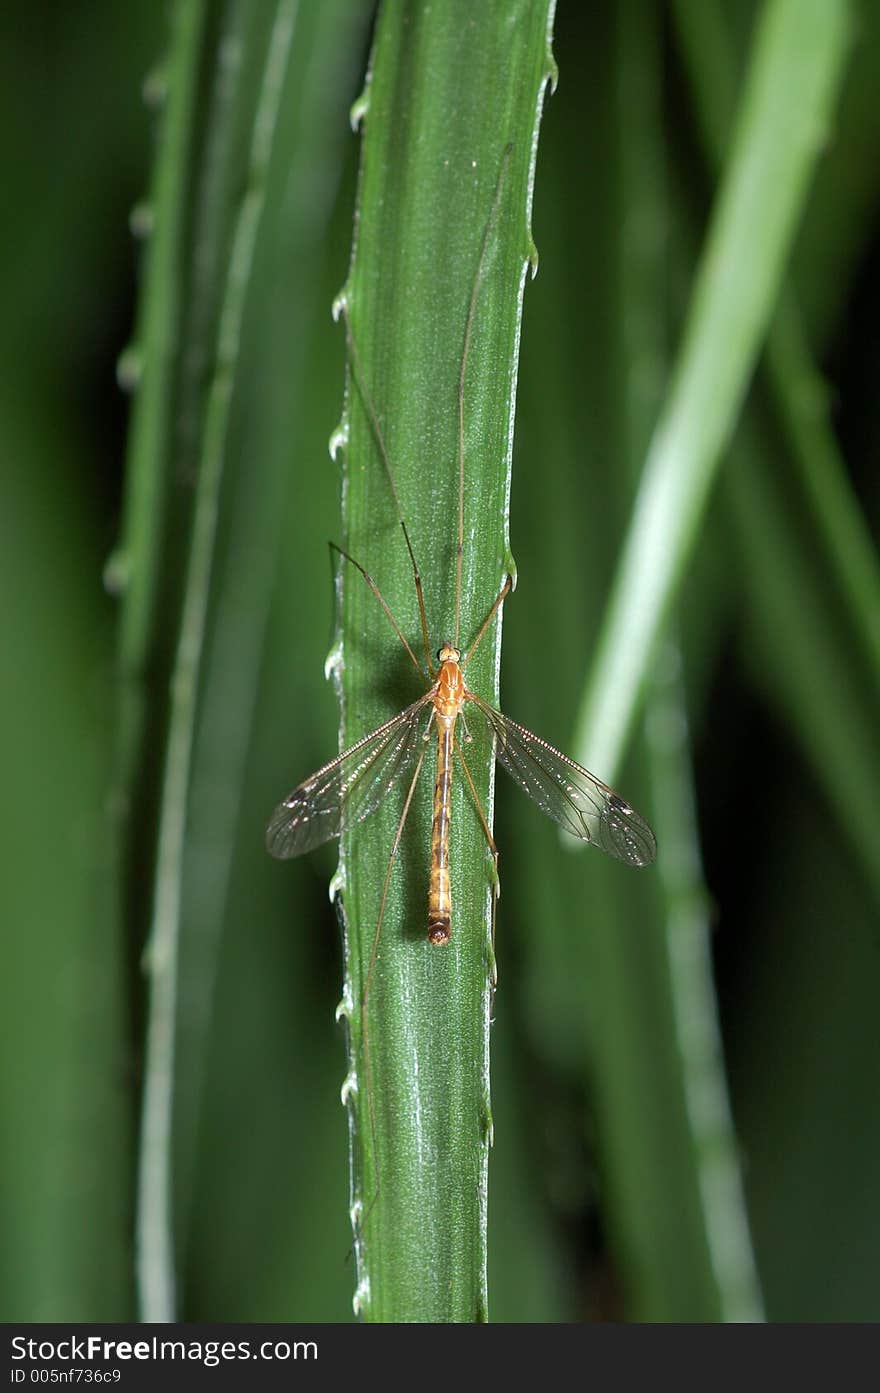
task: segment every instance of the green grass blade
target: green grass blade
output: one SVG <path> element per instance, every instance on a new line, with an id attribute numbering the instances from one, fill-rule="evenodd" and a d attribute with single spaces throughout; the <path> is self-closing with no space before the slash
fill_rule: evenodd
<path id="1" fill-rule="evenodd" d="M 704 881 L 700 855 L 692 764 L 688 741 L 688 723 L 677 644 L 670 642 L 648 691 L 646 706 L 656 831 L 664 852 L 657 865 L 663 899 L 671 1020 L 683 1099 L 681 1152 L 697 1198 L 709 1275 L 704 1298 L 706 1310 L 714 1306 L 714 1318 L 725 1322 L 762 1321 L 763 1303 L 750 1230 L 727 1084 L 712 969 L 710 896 Z M 658 1202 L 657 1191 L 641 1197 L 629 1195 L 628 1211 L 637 1216 L 640 1206 Z M 678 1114 L 673 1114 L 666 1123 L 672 1131 Z M 676 1254 L 680 1264 L 685 1252 Z"/>
<path id="2" fill-rule="evenodd" d="M 731 1062 L 740 1133 L 748 1165 L 749 1202 L 770 1319 L 777 1322 L 876 1322 L 880 1308 L 877 1277 L 880 1215 L 874 1183 L 880 1136 L 880 1110 L 876 1105 L 879 1054 L 876 1024 L 877 974 L 877 909 L 852 871 L 851 860 L 805 781 L 796 782 L 774 821 L 779 850 L 770 856 L 755 899 L 754 923 L 744 927 L 753 945 L 748 957 L 748 982 L 739 1004 L 748 1028 L 739 1031 Z"/>
<path id="3" fill-rule="evenodd" d="M 853 7 L 853 52 L 835 121 L 834 138 L 827 147 L 808 201 L 792 264 L 798 306 L 806 325 L 809 343 L 814 352 L 844 328 L 841 317 L 850 301 L 857 274 L 872 237 L 880 191 L 880 171 L 876 155 L 880 134 L 880 104 L 876 99 L 878 69 L 880 65 L 880 9 L 870 0 L 855 0 Z"/>
<path id="4" fill-rule="evenodd" d="M 118 372 L 122 386 L 135 391 L 129 434 L 125 503 L 120 545 L 108 563 L 105 579 L 109 589 L 125 595 L 120 617 L 120 662 L 124 684 L 120 744 L 120 793 L 124 801 L 131 796 L 130 784 L 142 755 L 143 719 L 141 686 L 168 640 L 164 633 L 163 585 L 168 583 L 170 514 L 175 507 L 174 476 L 167 466 L 173 435 L 173 386 L 184 305 L 184 270 L 187 229 L 187 177 L 194 133 L 199 61 L 204 23 L 204 6 L 200 0 L 183 0 L 176 6 L 168 59 L 153 83 L 163 91 L 159 146 L 150 201 L 151 230 L 146 249 L 143 292 L 134 345 L 121 356 Z"/>
<path id="5" fill-rule="evenodd" d="M 148 956 L 151 990 L 142 1124 L 138 1223 L 140 1284 L 144 1314 L 148 1319 L 169 1319 L 176 1308 L 176 1272 L 186 1247 L 196 1140 L 213 989 L 265 624 L 278 549 L 283 458 L 279 442 L 247 459 L 248 469 L 230 467 L 233 435 L 241 453 L 252 451 L 260 432 L 242 436 L 235 413 L 246 367 L 242 350 L 253 353 L 261 340 L 244 334 L 267 201 L 276 221 L 295 173 L 305 187 L 292 215 L 301 243 L 292 235 L 287 253 L 302 253 L 327 201 L 308 197 L 314 175 L 296 165 L 297 142 L 310 148 L 333 86 L 317 79 L 335 74 L 339 18 L 331 7 L 301 15 L 293 0 L 283 0 L 270 11 L 232 10 L 208 35 L 200 61 L 209 78 L 194 188 L 184 342 L 171 392 L 186 428 L 197 479 L 172 687 L 160 814 L 153 919 Z M 316 32 L 324 50 L 316 61 Z M 283 124 L 283 150 L 276 138 Z"/>
<path id="6" fill-rule="evenodd" d="M 666 1206 L 693 1208 L 694 1226 L 684 1226 L 677 1248 L 675 1288 L 691 1287 L 690 1316 L 726 1320 L 761 1320 L 762 1304 L 749 1231 L 727 1089 L 711 961 L 708 897 L 701 864 L 681 643 L 678 633 L 668 633 L 646 693 L 643 747 L 650 778 L 655 829 L 662 852 L 656 868 L 658 915 L 657 955 L 666 967 L 653 978 L 654 996 L 649 1013 L 627 1011 L 627 1052 L 646 1078 L 658 1053 L 670 1060 L 670 1096 L 676 1101 L 664 1117 L 665 1144 L 674 1147 L 678 1155 L 676 1188 L 660 1167 L 642 1174 L 639 1183 L 626 1185 L 635 1172 L 628 1158 L 608 1156 L 629 1225 L 627 1240 L 634 1270 L 655 1271 L 653 1300 L 645 1301 L 646 1281 L 640 1294 L 642 1315 L 684 1315 L 663 1272 L 665 1257 L 645 1247 L 642 1235 L 651 1231 L 650 1213 Z M 669 184 L 662 140 L 662 69 L 659 24 L 652 24 L 636 1 L 619 7 L 617 29 L 620 223 L 633 231 L 621 237 L 618 255 L 621 434 L 633 487 L 659 410 L 667 354 L 666 307 L 668 291 Z M 612 1123 L 609 1136 L 625 1135 L 628 1154 L 657 1154 L 658 1140 L 647 1108 L 643 1119 L 629 1114 L 623 1131 Z M 608 973 L 619 973 L 618 991 L 632 996 L 631 966 L 611 935 L 599 938 Z M 584 982 L 584 1011 L 588 1014 L 593 983 Z M 620 1097 L 610 1096 L 609 1106 L 619 1112 Z M 669 1038 L 662 1038 L 657 1023 L 668 1025 Z"/>
<path id="7" fill-rule="evenodd" d="M 465 385 L 465 544 L 461 626 L 463 646 L 470 644 L 510 566 L 506 527 L 512 420 L 522 288 L 532 248 L 528 222 L 541 96 L 550 72 L 548 2 L 384 6 L 381 10 L 368 89 L 360 109 L 365 125 L 356 246 L 346 292 L 365 384 L 375 403 L 422 576 L 433 648 L 455 637 L 455 549 L 458 511 L 457 390 L 468 309 L 486 241 Z M 340 865 L 347 949 L 346 1013 L 350 1031 L 354 1217 L 358 1263 L 358 1310 L 372 1320 L 473 1320 L 486 1318 L 485 1262 L 486 1170 L 491 1125 L 488 1070 L 490 885 L 487 849 L 459 775 L 454 795 L 451 847 L 454 895 L 453 944 L 442 950 L 425 943 L 432 771 L 423 775 L 393 874 L 369 1004 L 369 1063 L 366 1058 L 360 1008 L 391 845 L 403 798 L 388 799 L 366 823 L 344 833 Z M 421 654 L 413 580 L 390 489 L 358 387 L 350 384 L 345 420 L 344 544 L 370 570 L 401 624 Z M 342 741 L 349 744 L 425 690 L 360 577 L 350 570 L 342 576 L 342 630 L 333 661 L 343 706 Z M 497 704 L 499 626 L 468 668 L 468 684 Z M 469 760 L 481 798 L 491 818 L 493 784 L 486 741 Z"/>
<path id="8" fill-rule="evenodd" d="M 120 829 L 120 901 L 131 930 L 140 931 L 143 909 L 132 911 L 142 897 L 135 881 L 143 863 L 131 844 L 135 831 L 144 844 L 154 739 L 163 726 L 153 682 L 160 692 L 170 670 L 174 608 L 169 601 L 179 583 L 187 506 L 179 475 L 173 467 L 175 381 L 185 302 L 185 272 L 188 204 L 187 181 L 195 136 L 200 56 L 205 22 L 204 7 L 198 0 L 184 0 L 175 7 L 168 59 L 152 84 L 161 91 L 162 107 L 158 152 L 150 201 L 152 223 L 135 344 L 121 356 L 118 372 L 122 385 L 136 392 L 129 433 L 124 512 L 120 543 L 104 572 L 107 588 L 124 595 L 119 624 L 119 696 L 115 798 L 123 813 Z M 141 1272 L 141 1303 L 161 1319 L 172 1318 L 174 1305 L 169 1180 L 170 1115 L 151 1081 L 153 1117 L 148 1177 L 141 1153 L 137 1260 L 149 1268 L 149 1279 Z M 154 1028 L 150 1074 L 155 1081 L 160 1052 L 162 1078 L 170 1089 L 169 1039 Z M 164 1011 L 163 1031 L 171 1026 L 171 1012 Z M 148 1216 L 143 1213 L 145 1189 L 150 1196 Z M 179 527 L 174 526 L 178 507 L 182 514 Z"/>
<path id="9" fill-rule="evenodd" d="M 181 1015 L 176 1122 L 178 1183 L 187 1204 L 185 1311 L 188 1319 L 343 1320 L 352 1316 L 345 1121 L 338 1094 L 345 1067 L 342 1032 L 332 1024 L 341 974 L 337 925 L 327 894 L 334 849 L 281 865 L 266 855 L 263 833 L 270 809 L 305 771 L 323 762 L 335 739 L 335 702 L 324 684 L 317 680 L 329 645 L 333 596 L 325 539 L 338 531 L 338 476 L 327 455 L 327 436 L 338 411 L 344 349 L 327 308 L 338 288 L 350 241 L 356 147 L 346 117 L 361 73 L 361 44 L 339 41 L 347 23 L 361 39 L 368 15 L 343 0 L 335 13 L 331 6 L 300 8 L 300 20 L 315 19 L 313 39 L 297 47 L 295 62 L 304 77 L 288 85 L 299 115 L 283 123 L 272 164 L 283 177 L 273 178 L 253 274 L 231 428 L 223 544 L 219 552 L 215 607 L 206 661 L 213 675 L 206 686 L 194 761 L 191 834 L 204 850 L 228 837 L 231 799 L 207 797 L 237 767 L 246 736 L 245 763 L 219 927 L 209 920 L 220 898 L 204 853 L 188 878 L 184 972 L 194 977 L 204 936 L 218 958 L 208 965 L 215 980 L 205 1067 L 193 1070 L 190 1050 L 206 1051 L 197 1011 Z M 248 709 L 254 646 L 263 632 L 263 587 L 270 564 L 275 576 L 255 705 Z M 325 206 L 340 167 L 347 173 L 328 231 Z M 185 1115 L 196 1103 L 199 1122 L 196 1155 L 185 1156 L 180 1142 L 192 1147 L 192 1124 Z M 272 491 L 280 473 L 284 486 L 283 504 Z M 279 554 L 268 545 L 281 521 Z M 249 1274 L 244 1292 L 239 1281 L 244 1263 Z"/>
<path id="10" fill-rule="evenodd" d="M 849 479 L 830 424 L 827 390 L 810 356 L 790 289 L 784 286 L 767 341 L 766 372 L 775 407 L 789 446 L 802 497 L 795 502 L 809 511 L 821 561 L 842 593 L 856 640 L 861 644 L 870 680 L 880 688 L 880 563 Z M 717 5 L 680 0 L 676 9 L 678 28 L 695 97 L 695 105 L 704 145 L 715 168 L 722 164 L 734 103 L 735 81 L 733 52 Z"/>
<path id="11" fill-rule="evenodd" d="M 2 981 L 0 985 L 0 1112 L 2 1131 L 0 1315 L 5 1322 L 124 1321 L 132 1318 L 130 1215 L 133 1132 L 127 941 L 115 898 L 113 843 L 118 809 L 106 797 L 113 756 L 113 610 L 100 585 L 108 538 L 107 497 L 116 471 L 112 445 L 120 401 L 111 370 L 120 321 L 109 322 L 129 281 L 131 253 L 126 228 L 132 174 L 147 157 L 149 120 L 139 93 L 145 59 L 161 27 L 148 9 L 98 3 L 68 28 L 19 5 L 6 12 L 0 68 L 0 148 L 10 199 L 0 238 L 4 316 L 0 342 L 4 458 L 0 509 L 2 668 L 0 711 L 4 734 Z"/>
<path id="12" fill-rule="evenodd" d="M 842 637 L 847 629 L 833 590 L 829 592 L 822 569 L 815 566 L 814 554 L 790 526 L 790 505 L 756 432 L 746 429 L 726 491 L 740 549 L 742 588 L 750 617 L 749 631 L 758 682 L 784 717 L 818 775 L 840 828 L 847 836 L 873 892 L 876 903 L 880 903 L 880 860 L 876 832 L 876 795 L 880 777 L 880 743 L 877 738 L 876 692 L 859 680 L 859 667 Z"/>
<path id="13" fill-rule="evenodd" d="M 880 571 L 872 541 L 849 480 L 828 420 L 827 391 L 809 357 L 791 295 L 784 288 L 767 341 L 766 377 L 794 467 L 783 473 L 752 426 L 746 425 L 746 446 L 737 443 L 727 492 L 740 542 L 740 573 L 753 618 L 753 632 L 763 652 L 762 683 L 770 676 L 776 700 L 800 738 L 877 893 L 880 873 L 870 813 L 879 774 L 871 703 L 880 687 Z M 734 84 L 733 59 L 718 15 L 707 33 L 706 19 L 713 7 L 678 4 L 679 27 L 689 65 L 704 142 L 715 164 L 721 161 Z M 802 518 L 810 531 L 806 540 L 788 520 Z M 707 45 L 712 48 L 711 83 L 703 66 Z M 755 460 L 764 463 L 761 478 Z M 858 648 L 846 642 L 850 632 Z"/>
<path id="14" fill-rule="evenodd" d="M 147 960 L 150 976 L 150 1001 L 141 1139 L 138 1216 L 139 1285 L 144 1317 L 149 1320 L 173 1320 L 176 1309 L 172 1182 L 172 1115 L 174 1092 L 177 1000 L 186 833 L 199 683 L 201 677 L 232 387 L 237 367 L 243 309 L 265 192 L 265 175 L 277 118 L 281 84 L 293 31 L 291 6 L 280 4 L 269 36 L 261 94 L 254 113 L 253 134 L 247 169 L 249 187 L 240 205 L 232 234 L 226 283 L 221 289 L 214 372 L 205 404 L 201 452 L 178 647 L 174 668 L 168 742 L 161 803 L 153 917 Z M 241 34 L 226 36 L 241 42 Z"/>
<path id="15" fill-rule="evenodd" d="M 331 474 L 322 451 L 306 456 L 301 445 L 311 374 L 308 331 L 317 305 L 320 284 L 312 268 L 321 263 L 326 231 L 341 153 L 348 139 L 346 114 L 366 12 L 341 0 L 330 0 L 320 7 L 280 5 L 268 42 L 263 92 L 276 94 L 277 117 L 262 96 L 253 116 L 255 140 L 262 125 L 266 160 L 251 161 L 249 207 L 244 204 L 234 255 L 246 235 L 254 238 L 242 290 L 240 333 L 227 382 L 214 386 L 230 398 L 226 422 L 206 417 L 206 447 L 212 423 L 223 427 L 214 444 L 225 453 L 213 558 L 187 812 L 185 873 L 180 910 L 186 933 L 181 952 L 181 978 L 187 989 L 185 1007 L 180 1011 L 175 1111 L 175 1209 L 180 1249 L 189 1247 L 190 1210 L 198 1199 L 198 1118 L 205 1099 L 205 1074 L 214 1014 L 213 984 L 221 965 L 224 920 L 235 936 L 247 926 L 252 953 L 259 953 L 272 928 L 272 913 L 229 912 L 238 892 L 239 857 L 245 856 L 256 879 L 270 879 L 288 895 L 292 881 L 265 854 L 261 831 L 278 787 L 254 810 L 250 766 L 265 647 L 284 536 L 284 500 L 290 489 L 310 549 L 315 538 L 302 480 L 309 478 L 310 494 L 322 494 L 308 472 L 312 459 L 323 474 Z M 284 698 L 285 717 L 270 726 L 277 752 L 287 739 L 294 676 Z M 293 596 L 306 589 L 302 538 L 292 549 L 298 572 L 289 585 Z M 295 655 L 301 635 L 293 625 L 273 639 Z M 320 574 L 322 600 L 330 592 L 324 548 L 313 560 Z M 283 779 L 277 755 L 273 781 Z M 323 437 L 332 414 L 321 419 Z"/>
<path id="16" fill-rule="evenodd" d="M 809 181 L 833 107 L 848 45 L 847 7 L 843 3 L 772 1 L 759 20 L 734 142 L 701 263 L 670 394 L 649 450 L 639 495 L 578 719 L 576 756 L 611 777 L 620 760 L 655 641 L 687 563 L 721 454 L 731 431 L 767 327 Z M 745 256 L 748 246 L 760 246 L 761 256 Z"/>
<path id="17" fill-rule="evenodd" d="M 0 1205 L 4 1252 L 0 1305 L 4 1321 L 131 1319 L 127 1224 L 132 1139 L 128 1109 L 119 1105 L 127 1057 L 124 942 L 116 932 L 107 841 L 106 783 L 111 757 L 108 735 L 109 685 L 96 677 L 107 669 L 111 630 L 105 606 L 96 605 L 102 556 L 81 485 L 93 463 L 56 403 L 57 420 L 45 412 L 46 390 L 31 408 L 19 392 L 3 404 L 9 467 L 4 476 L 2 621 L 4 637 L 3 715 L 9 737 L 4 753 L 4 808 L 0 822 L 4 851 L 4 926 L 0 1100 L 4 1122 L 3 1184 Z M 48 648 L 34 638 L 47 627 L 56 635 Z"/>

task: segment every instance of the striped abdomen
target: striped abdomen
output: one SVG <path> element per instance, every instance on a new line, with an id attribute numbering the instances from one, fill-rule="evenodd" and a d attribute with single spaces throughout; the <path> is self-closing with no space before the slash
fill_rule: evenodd
<path id="1" fill-rule="evenodd" d="M 441 945 L 448 943 L 451 936 L 451 914 L 452 910 L 449 862 L 449 836 L 455 716 L 437 715 L 438 741 L 437 769 L 434 792 L 431 843 L 431 862 L 429 896 L 428 939 L 432 944 Z"/>

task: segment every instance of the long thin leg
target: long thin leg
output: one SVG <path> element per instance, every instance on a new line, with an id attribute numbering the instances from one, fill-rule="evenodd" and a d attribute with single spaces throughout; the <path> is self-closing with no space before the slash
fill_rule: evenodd
<path id="1" fill-rule="evenodd" d="M 484 230 L 475 280 L 472 289 L 466 320 L 458 387 L 458 472 L 459 478 L 458 529 L 456 563 L 455 647 L 460 648 L 460 625 L 464 524 L 464 403 L 466 372 L 479 293 L 486 267 L 489 242 L 497 220 L 503 186 L 513 146 L 511 141 L 506 147 L 503 155 L 489 216 Z"/>
<path id="2" fill-rule="evenodd" d="M 513 578 L 508 574 L 499 594 L 494 602 L 468 652 L 460 662 L 462 670 L 470 660 L 483 637 L 488 627 L 499 608 L 513 587 Z"/>
<path id="3" fill-rule="evenodd" d="M 376 927 L 366 976 L 361 994 L 361 1017 L 369 1118 L 376 1175 L 376 1190 L 365 1217 L 367 1218 L 379 1193 L 379 1157 L 376 1137 L 371 1065 L 369 1051 L 368 1024 L 368 999 L 377 957 L 380 934 L 386 907 L 392 869 L 397 854 L 428 746 L 426 741 L 419 757 L 407 795 L 391 849 L 385 876 Z"/>
<path id="4" fill-rule="evenodd" d="M 421 577 L 404 518 L 395 477 L 377 413 L 365 379 L 349 316 L 347 304 L 342 300 L 341 311 L 345 327 L 347 343 L 352 363 L 353 372 L 386 471 L 411 562 L 418 602 L 427 665 L 429 673 L 432 677 L 436 674 L 431 659 L 426 615 Z"/>
<path id="5" fill-rule="evenodd" d="M 331 541 L 330 548 L 335 551 L 359 571 L 373 594 L 381 605 L 394 630 L 418 672 L 422 671 L 413 651 L 377 585 L 366 569 L 341 547 Z M 435 673 L 431 672 L 432 678 Z"/>
<path id="6" fill-rule="evenodd" d="M 500 887 L 499 866 L 500 854 L 491 832 L 490 828 L 472 777 L 459 742 L 456 736 L 455 741 L 455 749 L 460 761 L 493 861 L 492 874 L 493 894 L 491 944 L 491 954 L 489 968 L 490 984 L 494 993 L 497 983 L 497 965 L 495 953 L 495 939 L 497 902 L 500 895 Z"/>

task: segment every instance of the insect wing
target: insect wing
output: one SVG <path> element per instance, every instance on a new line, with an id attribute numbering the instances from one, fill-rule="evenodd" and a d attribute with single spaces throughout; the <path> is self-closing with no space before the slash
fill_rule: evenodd
<path id="1" fill-rule="evenodd" d="M 375 730 L 299 785 L 275 810 L 268 825 L 266 837 L 267 850 L 276 858 L 285 859 L 299 856 L 340 835 L 342 815 L 350 825 L 360 822 L 376 809 L 391 788 L 406 771 L 414 769 L 422 744 L 422 714 L 430 704 L 432 693 L 428 694 Z"/>
<path id="2" fill-rule="evenodd" d="M 471 697 L 495 735 L 495 754 L 498 761 L 545 814 L 575 836 L 599 847 L 608 854 L 632 866 L 646 866 L 656 858 L 656 841 L 650 826 L 616 792 L 566 756 L 480 699 Z"/>

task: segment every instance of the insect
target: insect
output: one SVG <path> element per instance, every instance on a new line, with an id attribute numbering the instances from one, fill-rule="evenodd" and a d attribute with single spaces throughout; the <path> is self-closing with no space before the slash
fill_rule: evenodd
<path id="1" fill-rule="evenodd" d="M 458 758 L 494 859 L 499 855 L 479 802 L 455 726 L 465 707 L 483 721 L 494 740 L 494 756 L 543 812 L 575 836 L 636 868 L 650 864 L 656 857 L 656 841 L 648 824 L 622 797 L 580 765 L 498 711 L 467 686 L 463 671 L 512 585 L 508 577 L 466 656 L 452 643 L 444 644 L 437 656 L 438 668 L 428 659 L 429 687 L 422 697 L 305 780 L 277 806 L 266 832 L 269 853 L 280 859 L 298 856 L 339 835 L 343 816 L 356 825 L 376 809 L 392 787 L 410 775 L 408 795 L 395 841 L 395 851 L 425 759 L 432 725 L 437 733 L 437 762 L 434 788 L 427 937 L 433 945 L 448 944 L 453 927 L 448 844 L 454 759 Z M 409 655 L 421 670 L 408 644 Z"/>
<path id="2" fill-rule="evenodd" d="M 387 898 L 391 869 L 434 731 L 437 751 L 432 818 L 427 938 L 432 945 L 443 946 L 451 942 L 453 914 L 449 851 L 452 780 L 459 765 L 471 795 L 496 868 L 499 855 L 466 760 L 456 725 L 472 716 L 490 736 L 496 759 L 544 813 L 576 837 L 634 867 L 646 866 L 656 859 L 656 838 L 647 823 L 619 794 L 547 742 L 502 714 L 467 686 L 464 671 L 514 584 L 508 576 L 466 654 L 460 646 L 460 629 L 464 527 L 464 390 L 468 351 L 487 249 L 497 214 L 504 171 L 503 165 L 483 242 L 466 321 L 458 385 L 458 520 L 454 639 L 443 644 L 432 662 L 422 584 L 378 416 L 365 382 L 345 302 L 341 305 L 352 367 L 388 477 L 411 562 L 419 608 L 428 688 L 417 700 L 303 781 L 276 807 L 267 828 L 267 851 L 280 860 L 302 855 L 341 833 L 342 825 L 357 825 L 377 809 L 393 787 L 409 779 L 408 790 L 389 859 L 370 964 L 371 973 Z M 335 549 L 360 572 L 382 607 L 415 668 L 426 675 L 370 573 L 339 547 Z"/>

